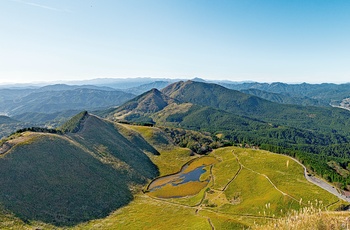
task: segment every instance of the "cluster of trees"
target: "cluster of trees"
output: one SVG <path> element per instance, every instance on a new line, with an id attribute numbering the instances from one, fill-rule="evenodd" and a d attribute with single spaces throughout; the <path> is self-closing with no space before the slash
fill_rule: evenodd
<path id="1" fill-rule="evenodd" d="M 185 129 L 189 129 L 213 134 L 220 133 L 224 134 L 224 140 L 226 140 L 226 144 L 230 143 L 235 145 L 246 146 L 257 146 L 261 149 L 292 156 L 303 162 L 308 167 L 309 171 L 313 172 L 331 182 L 337 182 L 341 188 L 346 189 L 350 183 L 350 178 L 340 174 L 326 163 L 330 161 L 334 161 L 345 169 L 350 161 L 350 144 L 347 136 L 340 134 L 345 128 L 334 130 L 326 130 L 325 125 L 328 122 L 322 121 L 317 130 L 302 129 L 297 127 L 282 125 L 275 125 L 255 119 L 235 115 L 208 107 L 194 107 L 186 113 L 169 116 L 168 121 L 173 122 L 174 126 L 180 126 Z M 339 127 L 339 124 L 334 125 Z"/>
<path id="2" fill-rule="evenodd" d="M 194 153 L 201 154 L 206 154 L 210 152 L 214 149 L 232 144 L 232 143 L 226 140 L 213 136 L 212 137 L 210 133 L 204 133 L 187 130 L 178 128 L 174 128 L 166 127 L 161 129 L 166 132 L 171 138 L 175 144 L 181 147 L 185 147 L 191 149 Z"/>
<path id="3" fill-rule="evenodd" d="M 63 134 L 63 132 L 59 130 L 55 129 L 40 127 L 29 127 L 21 129 L 20 129 L 15 132 L 16 133 L 22 133 L 28 131 L 35 132 L 50 133 L 59 134 Z"/>

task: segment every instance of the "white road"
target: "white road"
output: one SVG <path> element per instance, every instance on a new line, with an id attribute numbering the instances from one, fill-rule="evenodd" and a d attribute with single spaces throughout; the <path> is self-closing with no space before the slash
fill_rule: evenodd
<path id="1" fill-rule="evenodd" d="M 350 198 L 348 198 L 345 196 L 339 193 L 337 189 L 333 186 L 325 181 L 319 178 L 313 176 L 309 176 L 307 172 L 307 170 L 305 166 L 295 159 L 291 157 L 290 158 L 299 164 L 304 168 L 304 175 L 306 179 L 310 182 L 314 184 L 331 193 L 336 196 L 340 199 L 345 201 L 350 202 Z"/>

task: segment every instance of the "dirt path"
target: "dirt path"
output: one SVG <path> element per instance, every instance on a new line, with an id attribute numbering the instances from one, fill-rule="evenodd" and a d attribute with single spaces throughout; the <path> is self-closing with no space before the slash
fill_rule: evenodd
<path id="1" fill-rule="evenodd" d="M 227 187 L 234 181 L 241 171 L 243 167 L 242 164 L 241 165 L 238 158 L 236 158 L 237 162 L 239 163 L 240 167 L 239 169 L 231 180 L 226 184 L 222 190 L 222 192 L 226 191 Z"/>
<path id="2" fill-rule="evenodd" d="M 210 218 L 208 218 L 208 221 L 210 225 L 212 230 L 215 230 L 215 227 L 212 222 Z"/>
<path id="3" fill-rule="evenodd" d="M 232 153 L 236 158 L 238 162 L 241 166 L 241 167 L 246 169 L 257 174 L 262 176 L 266 178 L 269 182 L 276 190 L 282 194 L 282 195 L 287 196 L 292 199 L 299 203 L 301 201 L 288 194 L 284 192 L 278 188 L 277 187 L 271 180 L 267 175 L 260 173 L 243 165 L 239 160 L 238 156 L 233 152 L 235 151 L 232 151 Z"/>

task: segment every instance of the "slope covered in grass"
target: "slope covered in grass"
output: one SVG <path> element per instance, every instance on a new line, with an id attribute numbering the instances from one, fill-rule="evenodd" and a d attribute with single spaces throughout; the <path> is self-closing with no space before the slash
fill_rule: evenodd
<path id="1" fill-rule="evenodd" d="M 317 198 L 318 207 L 322 210 L 328 205 L 339 201 L 336 197 L 309 183 L 303 176 L 303 168 L 288 157 L 264 151 L 238 148 L 234 147 L 228 147 L 215 150 L 209 155 L 218 159 L 219 163 L 214 164 L 212 171 L 215 182 L 209 184 L 209 188 L 204 190 L 197 196 L 185 198 L 157 199 L 143 195 L 138 196 L 130 205 L 117 211 L 104 219 L 92 221 L 78 226 L 78 228 L 101 228 L 112 229 L 116 226 L 121 229 L 142 229 L 147 228 L 160 229 L 164 228 L 171 229 L 189 229 L 193 228 L 212 229 L 212 225 L 216 229 L 245 229 L 249 227 L 256 227 L 263 230 L 265 225 L 276 219 L 289 217 L 289 213 L 304 207 L 311 207 L 311 202 L 314 206 Z M 168 164 L 159 164 L 160 170 L 168 169 Z M 240 171 L 240 162 L 244 167 Z M 173 152 L 173 156 L 181 154 Z M 173 161 L 173 157 L 167 161 Z M 164 162 L 168 160 L 163 157 Z"/>
<path id="2" fill-rule="evenodd" d="M 97 117 L 92 115 L 88 115 L 81 130 L 75 134 L 68 134 L 73 140 L 97 154 L 97 157 L 103 161 L 112 165 L 118 168 L 119 166 L 125 170 L 125 173 L 128 177 L 132 178 L 140 183 L 143 183 L 149 179 L 157 176 L 158 170 L 156 166 L 151 161 L 148 156 L 143 153 L 139 147 L 131 142 L 121 134 L 118 131 L 113 123 L 100 119 Z M 117 162 L 113 159 L 117 159 Z"/>
<path id="3" fill-rule="evenodd" d="M 303 176 L 303 168 L 288 157 L 259 150 L 244 149 L 235 147 L 219 148 L 209 155 L 216 158 L 219 162 L 213 165 L 212 174 L 213 180 L 209 183 L 209 187 L 194 197 L 166 199 L 158 199 L 139 193 L 134 200 L 124 207 L 113 212 L 107 217 L 82 223 L 67 229 L 181 229 L 191 229 L 195 228 L 206 229 L 241 229 L 251 227 L 264 230 L 265 224 L 272 227 L 269 223 L 280 218 L 289 218 L 289 213 L 304 207 L 311 207 L 309 201 L 315 203 L 316 198 L 321 211 L 328 205 L 336 202 L 340 203 L 336 197 L 309 183 Z M 181 159 L 185 160 L 183 153 L 175 151 L 166 154 L 160 150 L 161 155 L 152 157 L 154 162 L 161 161 L 158 165 L 160 171 L 177 172 L 181 167 Z M 21 228 L 37 226 L 43 229 L 51 229 L 52 226 L 37 222 L 24 223 L 8 215 L 7 219 L 1 217 L 13 225 L 1 225 L 8 227 L 18 226 Z M 150 137 L 151 127 L 143 130 L 139 133 L 146 139 Z M 176 160 L 179 167 L 169 167 L 170 163 L 174 165 Z M 337 214 L 333 212 L 334 219 L 337 219 Z M 187 160 L 193 158 L 187 155 Z M 283 219 L 277 224 L 283 224 Z M 340 219 L 344 217 L 339 214 Z"/>
<path id="4" fill-rule="evenodd" d="M 112 211 L 126 205 L 133 199 L 133 195 L 148 181 L 158 175 L 158 169 L 143 152 L 119 133 L 112 123 L 107 122 L 89 114 L 84 114 L 84 125 L 75 133 L 70 133 L 66 135 L 35 133 L 26 133 L 18 134 L 11 142 L 11 148 L 0 157 L 0 183 L 2 187 L 0 191 L 0 203 L 6 210 L 25 221 L 40 221 L 57 225 L 72 225 L 93 219 L 105 217 Z"/>

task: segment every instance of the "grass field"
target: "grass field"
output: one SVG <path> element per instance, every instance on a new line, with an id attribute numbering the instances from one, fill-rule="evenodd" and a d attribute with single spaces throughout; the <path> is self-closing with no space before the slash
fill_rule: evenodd
<path id="1" fill-rule="evenodd" d="M 181 198 L 162 199 L 141 193 L 136 194 L 133 201 L 102 219 L 97 219 L 64 229 L 214 229 L 244 229 L 251 228 L 258 229 L 273 228 L 277 224 L 283 229 L 299 229 L 290 227 L 286 222 L 295 220 L 295 216 L 301 214 L 297 211 L 317 207 L 317 212 L 310 213 L 304 219 L 310 227 L 304 229 L 312 229 L 325 223 L 320 221 L 320 216 L 326 218 L 343 227 L 347 222 L 346 216 L 342 213 L 324 211 L 330 204 L 333 209 L 344 202 L 338 202 L 338 198 L 307 181 L 304 177 L 302 167 L 291 159 L 285 156 L 264 151 L 234 147 L 228 147 L 216 149 L 201 161 L 194 156 L 190 156 L 190 150 L 169 145 L 168 147 L 163 144 L 165 138 L 159 129 L 150 127 L 129 126 L 125 125 L 126 128 L 136 131 L 149 143 L 159 151 L 160 155 L 147 155 L 158 168 L 161 176 L 175 173 L 179 171 L 183 165 L 190 161 L 195 166 L 201 165 L 205 162 L 207 169 L 207 176 L 211 177 L 211 181 L 196 194 Z M 44 229 L 60 229 L 53 226 L 38 222 L 30 222 L 26 223 L 3 210 L 0 214 L 0 229 L 31 229 L 35 228 Z M 307 226 L 295 222 L 293 226 Z M 183 188 L 187 193 L 193 189 Z M 159 137 L 161 142 L 157 143 Z M 168 188 L 170 193 L 172 188 Z"/>

